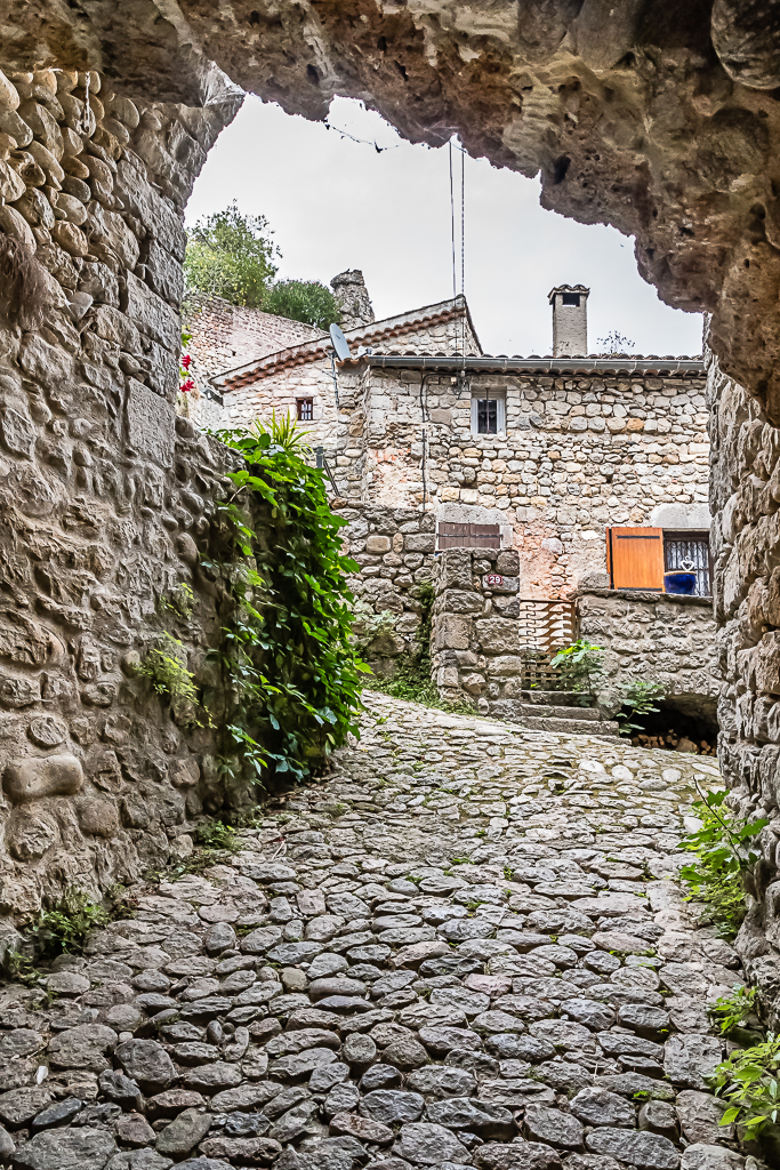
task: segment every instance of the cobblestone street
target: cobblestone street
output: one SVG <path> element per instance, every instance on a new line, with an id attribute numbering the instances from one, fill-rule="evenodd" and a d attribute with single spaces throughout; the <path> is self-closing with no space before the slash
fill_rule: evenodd
<path id="1" fill-rule="evenodd" d="M 22 1170 L 203 1170 L 274 1165 L 279 1170 L 402 1170 L 425 1167 L 495 1170 L 738 1170 L 746 1164 L 717 1123 L 722 1107 L 708 1094 L 705 1076 L 722 1058 L 723 1045 L 709 1027 L 705 1005 L 741 981 L 735 951 L 709 930 L 697 929 L 674 878 L 684 815 L 696 793 L 717 784 L 717 766 L 707 758 L 636 749 L 622 741 L 536 732 L 369 695 L 361 744 L 342 753 L 332 777 L 273 803 L 225 864 L 163 884 L 141 897 L 136 914 L 92 935 L 85 956 L 60 958 L 48 978 L 46 1003 L 25 987 L 4 987 L 0 1001 L 0 1163 Z"/>

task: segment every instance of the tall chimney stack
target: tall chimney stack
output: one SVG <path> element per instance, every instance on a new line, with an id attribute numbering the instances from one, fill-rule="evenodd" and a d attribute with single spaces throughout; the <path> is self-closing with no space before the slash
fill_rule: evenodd
<path id="1" fill-rule="evenodd" d="M 341 328 L 347 330 L 373 323 L 376 318 L 361 269 L 344 270 L 330 281 L 334 295 L 342 310 Z"/>
<path id="2" fill-rule="evenodd" d="M 548 296 L 553 312 L 553 355 L 557 357 L 584 356 L 588 354 L 587 330 L 587 300 L 590 290 L 582 285 L 561 285 L 552 289 Z"/>

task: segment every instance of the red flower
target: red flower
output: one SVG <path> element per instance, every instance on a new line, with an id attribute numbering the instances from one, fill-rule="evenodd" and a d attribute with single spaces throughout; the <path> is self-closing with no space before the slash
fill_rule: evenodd
<path id="1" fill-rule="evenodd" d="M 181 365 L 185 370 L 189 370 L 192 360 L 191 355 L 186 354 L 181 357 Z"/>
<path id="2" fill-rule="evenodd" d="M 193 390 L 195 386 L 194 380 L 191 378 L 189 378 L 180 384 L 180 391 L 185 393 Z"/>

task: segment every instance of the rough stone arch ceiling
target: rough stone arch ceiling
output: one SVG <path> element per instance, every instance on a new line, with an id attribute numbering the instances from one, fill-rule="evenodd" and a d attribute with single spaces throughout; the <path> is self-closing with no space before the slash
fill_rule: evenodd
<path id="1" fill-rule="evenodd" d="M 772 417 L 780 421 L 780 373 L 777 306 L 780 289 L 780 152 L 777 148 L 780 86 L 780 4 L 775 0 L 700 0 L 674 5 L 665 0 L 499 0 L 468 4 L 453 0 L 237 0 L 134 0 L 121 6 L 107 0 L 83 0 L 76 6 L 45 0 L 20 5 L 2 0 L 0 16 L 6 63 L 14 68 L 42 65 L 95 66 L 132 95 L 201 104 L 214 92 L 213 60 L 238 84 L 295 112 L 320 119 L 335 93 L 363 98 L 412 140 L 437 144 L 457 130 L 471 153 L 531 175 L 542 171 L 543 205 L 584 222 L 605 222 L 636 235 L 638 268 L 669 304 L 714 313 L 711 340 L 727 372 L 766 396 Z"/>

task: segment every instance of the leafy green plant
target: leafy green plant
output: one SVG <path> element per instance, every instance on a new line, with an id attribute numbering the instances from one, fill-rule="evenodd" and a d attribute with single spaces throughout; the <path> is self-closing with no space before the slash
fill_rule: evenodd
<path id="1" fill-rule="evenodd" d="M 631 679 L 622 691 L 620 708 L 616 713 L 616 718 L 619 724 L 619 733 L 625 736 L 644 729 L 644 723 L 634 721 L 648 714 L 659 713 L 660 707 L 656 704 L 665 697 L 666 691 L 663 684 L 654 680 Z"/>
<path id="2" fill-rule="evenodd" d="M 263 298 L 262 307 L 264 311 L 316 326 L 326 331 L 331 324 L 340 322 L 342 314 L 340 305 L 333 293 L 327 286 L 317 281 L 287 280 L 274 283 Z"/>
<path id="3" fill-rule="evenodd" d="M 226 781 L 240 783 L 248 779 L 261 787 L 269 775 L 299 781 L 321 771 L 332 752 L 352 733 L 357 734 L 361 674 L 369 671 L 357 656 L 350 639 L 352 597 L 347 580 L 359 567 L 344 555 L 339 533 L 345 522 L 331 511 L 321 472 L 309 464 L 303 435 L 287 417 L 245 430 L 221 432 L 219 438 L 244 457 L 244 466 L 230 474 L 234 492 L 218 508 L 220 559 L 203 563 L 221 579 L 226 596 L 221 645 L 212 652 L 223 684 L 214 692 L 215 714 L 222 734 L 221 767 Z"/>
<path id="4" fill-rule="evenodd" d="M 200 219 L 188 232 L 184 269 L 187 289 L 219 296 L 236 305 L 261 307 L 276 271 L 279 252 L 271 237 L 269 225 L 265 217 L 242 214 L 235 200 L 224 209 Z"/>
<path id="5" fill-rule="evenodd" d="M 714 1090 L 728 1105 L 720 1121 L 721 1126 L 736 1124 L 742 1137 L 747 1140 L 754 1139 L 780 1124 L 780 1037 L 770 1032 L 763 1041 L 749 1048 L 738 1049 L 716 1068 L 711 1080 Z"/>
<path id="6" fill-rule="evenodd" d="M 71 887 L 52 907 L 42 909 L 20 928 L 22 943 L 20 947 L 6 953 L 3 964 L 4 973 L 10 978 L 34 986 L 42 976 L 36 964 L 48 961 L 63 953 L 80 953 L 91 930 L 105 925 L 114 917 L 131 914 L 132 910 L 116 889 L 110 896 L 108 905 L 100 905 L 82 891 Z"/>
<path id="7" fill-rule="evenodd" d="M 592 692 L 596 678 L 603 672 L 603 648 L 586 640 L 579 639 L 570 645 L 558 651 L 550 661 L 550 666 L 557 670 L 565 687 L 574 691 Z"/>
<path id="8" fill-rule="evenodd" d="M 238 847 L 238 840 L 235 828 L 218 819 L 202 822 L 196 829 L 194 835 L 195 846 L 215 852 L 222 852 L 235 853 Z"/>
<path id="9" fill-rule="evenodd" d="M 94 901 L 83 891 L 71 889 L 50 909 L 41 910 L 24 931 L 26 937 L 31 942 L 37 958 L 48 959 L 64 952 L 80 952 L 88 934 L 93 928 L 106 925 L 112 919 L 109 910 Z"/>
<path id="10" fill-rule="evenodd" d="M 174 613 L 176 617 L 184 621 L 188 620 L 192 614 L 196 597 L 192 588 L 187 582 L 180 582 L 166 595 L 161 596 L 159 606 L 160 610 Z"/>
<path id="11" fill-rule="evenodd" d="M 734 987 L 731 995 L 720 997 L 708 1006 L 708 1015 L 718 1028 L 722 1035 L 729 1035 L 744 1025 L 752 1018 L 756 1017 L 758 992 L 757 987 L 749 988 L 739 985 Z"/>
<path id="12" fill-rule="evenodd" d="M 155 692 L 169 701 L 174 717 L 183 724 L 190 726 L 201 726 L 199 693 L 194 680 L 195 676 L 187 667 L 187 652 L 181 640 L 164 631 L 155 644 L 149 648 L 137 669 L 137 674 L 149 680 Z"/>
<path id="13" fill-rule="evenodd" d="M 744 877 L 758 859 L 758 854 L 749 845 L 768 822 L 764 819 L 749 821 L 735 816 L 725 803 L 726 793 L 710 791 L 693 805 L 693 811 L 702 823 L 702 827 L 681 840 L 678 847 L 696 854 L 696 860 L 681 867 L 681 875 L 689 888 L 689 900 L 695 899 L 706 904 L 706 920 L 715 924 L 724 937 L 734 938 L 745 914 Z"/>

